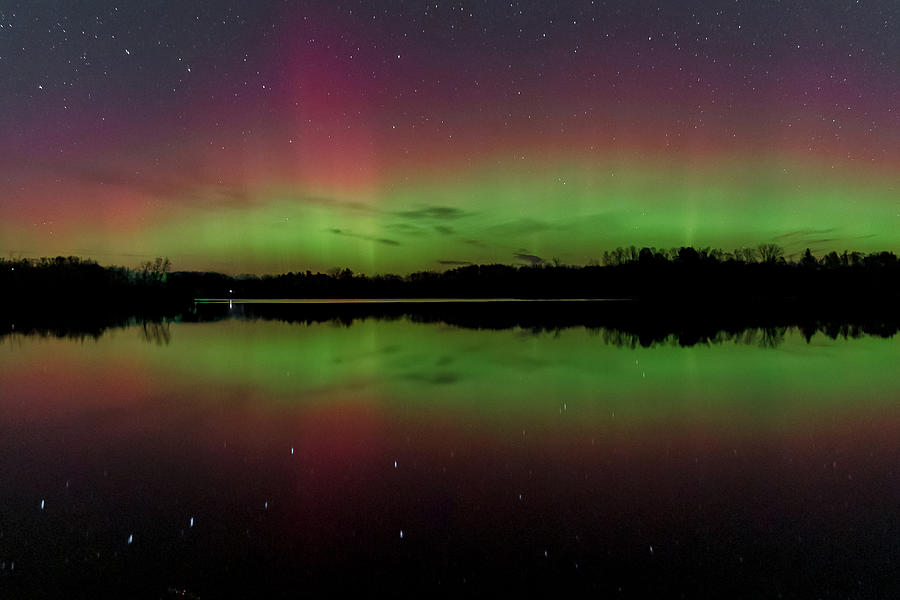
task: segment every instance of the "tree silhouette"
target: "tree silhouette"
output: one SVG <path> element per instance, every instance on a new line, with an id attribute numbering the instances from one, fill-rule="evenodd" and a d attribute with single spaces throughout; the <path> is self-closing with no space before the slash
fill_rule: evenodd
<path id="1" fill-rule="evenodd" d="M 167 257 L 156 257 L 153 261 L 149 261 L 142 263 L 139 270 L 140 276 L 145 282 L 152 283 L 164 283 L 169 273 L 172 269 L 172 265 L 170 261 Z"/>
<path id="2" fill-rule="evenodd" d="M 810 248 L 806 248 L 806 249 L 801 259 L 800 264 L 804 267 L 808 268 L 812 268 L 818 265 L 818 262 L 811 252 Z"/>
<path id="3" fill-rule="evenodd" d="M 762 262 L 769 263 L 773 263 L 783 256 L 783 249 L 778 245 L 769 243 L 760 244 L 760 245 L 756 248 Z"/>

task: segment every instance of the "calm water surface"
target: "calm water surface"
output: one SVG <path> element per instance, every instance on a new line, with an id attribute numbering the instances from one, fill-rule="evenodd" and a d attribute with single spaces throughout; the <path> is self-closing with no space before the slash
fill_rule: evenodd
<path id="1" fill-rule="evenodd" d="M 792 330 L 774 341 L 756 332 L 718 345 L 630 347 L 611 331 L 574 328 L 553 332 L 475 330 L 403 319 L 311 324 L 238 319 L 207 323 L 168 323 L 107 330 L 98 340 L 8 335 L 0 343 L 0 597 L 167 597 L 183 591 L 196 597 L 317 597 L 381 589 L 392 595 L 534 592 L 549 594 L 573 587 L 603 597 L 676 596 L 787 597 L 892 597 L 900 593 L 900 344 L 896 339 L 805 337 Z"/>

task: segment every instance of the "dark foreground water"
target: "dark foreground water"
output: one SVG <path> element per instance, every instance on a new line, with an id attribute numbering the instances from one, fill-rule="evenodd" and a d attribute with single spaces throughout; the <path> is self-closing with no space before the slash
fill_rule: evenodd
<path id="1" fill-rule="evenodd" d="M 351 324 L 230 319 L 215 322 L 147 324 L 106 330 L 97 339 L 11 334 L 0 340 L 0 598 L 131 598 L 320 597 L 349 592 L 394 596 L 554 594 L 575 589 L 595 597 L 748 597 L 888 598 L 900 595 L 900 346 L 898 338 L 810 336 L 794 329 L 750 330 L 689 347 L 663 343 L 644 349 L 623 333 L 600 328 L 482 330 L 400 318 L 357 320 Z"/>

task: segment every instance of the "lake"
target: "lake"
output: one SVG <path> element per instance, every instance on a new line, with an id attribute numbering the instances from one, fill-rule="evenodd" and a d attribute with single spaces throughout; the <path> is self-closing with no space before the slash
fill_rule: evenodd
<path id="1" fill-rule="evenodd" d="M 225 306 L 211 318 L 125 325 L 88 333 L 9 332 L 0 343 L 0 597 L 316 597 L 386 590 L 387 595 L 553 594 L 573 589 L 599 596 L 890 597 L 900 593 L 900 342 L 843 327 L 830 333 L 787 327 L 730 331 L 696 343 L 658 336 L 649 343 L 628 332 L 605 327 L 478 327 L 401 315 L 379 318 L 287 319 L 232 312 Z"/>

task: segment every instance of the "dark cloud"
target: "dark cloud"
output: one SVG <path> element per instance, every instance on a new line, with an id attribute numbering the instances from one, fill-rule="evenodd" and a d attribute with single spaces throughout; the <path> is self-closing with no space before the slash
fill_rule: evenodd
<path id="1" fill-rule="evenodd" d="M 530 218 L 523 218 L 494 225 L 488 228 L 491 231 L 506 235 L 527 235 L 557 229 L 557 227 L 545 222 Z"/>
<path id="2" fill-rule="evenodd" d="M 399 234 L 406 235 L 422 236 L 428 234 L 428 231 L 416 225 L 405 223 L 392 223 L 385 226 L 385 227 Z"/>
<path id="3" fill-rule="evenodd" d="M 439 372 L 421 372 L 411 373 L 405 376 L 406 379 L 436 385 L 444 385 L 453 384 L 461 380 L 461 376 L 455 372 Z"/>
<path id="4" fill-rule="evenodd" d="M 583 215 L 575 217 L 556 219 L 552 221 L 546 221 L 528 217 L 519 218 L 499 223 L 490 226 L 486 229 L 493 234 L 508 236 L 525 236 L 549 232 L 562 232 L 581 229 L 614 230 L 623 226 L 623 222 L 618 213 L 610 211 Z"/>
<path id="5" fill-rule="evenodd" d="M 438 260 L 437 263 L 442 265 L 451 266 L 466 266 L 474 264 L 469 261 L 457 260 Z"/>
<path id="6" fill-rule="evenodd" d="M 470 214 L 458 208 L 446 206 L 427 206 L 422 208 L 411 210 L 397 212 L 396 215 L 415 220 L 430 219 L 458 219 Z"/>
<path id="7" fill-rule="evenodd" d="M 398 231 L 409 232 L 419 232 L 422 230 L 415 225 L 410 224 L 406 223 L 393 223 L 385 225 L 388 228 L 393 229 Z"/>
<path id="8" fill-rule="evenodd" d="M 328 231 L 334 234 L 343 236 L 356 238 L 392 246 L 399 246 L 402 244 L 395 240 L 354 233 L 353 232 L 337 228 L 330 228 Z"/>
<path id="9" fill-rule="evenodd" d="M 433 227 L 437 232 L 446 235 L 451 235 L 455 233 L 454 229 L 450 227 L 442 225 L 437 225 Z"/>
<path id="10" fill-rule="evenodd" d="M 524 249 L 520 249 L 520 250 L 514 253 L 513 255 L 516 259 L 521 261 L 526 262 L 532 265 L 538 265 L 544 263 L 544 259 L 536 255 L 528 253 L 528 251 Z"/>
<path id="11" fill-rule="evenodd" d="M 806 248 L 810 248 L 814 253 L 822 253 L 834 250 L 842 245 L 852 246 L 855 240 L 876 237 L 876 234 L 853 235 L 843 237 L 826 235 L 836 232 L 838 228 L 829 228 L 825 229 L 804 229 L 787 232 L 773 238 L 777 243 L 786 247 L 787 257 L 795 257 L 800 255 Z"/>
<path id="12" fill-rule="evenodd" d="M 836 230 L 832 227 L 827 229 L 808 229 L 791 231 L 774 237 L 775 240 L 789 241 L 795 241 L 796 238 L 802 238 L 832 233 Z"/>

